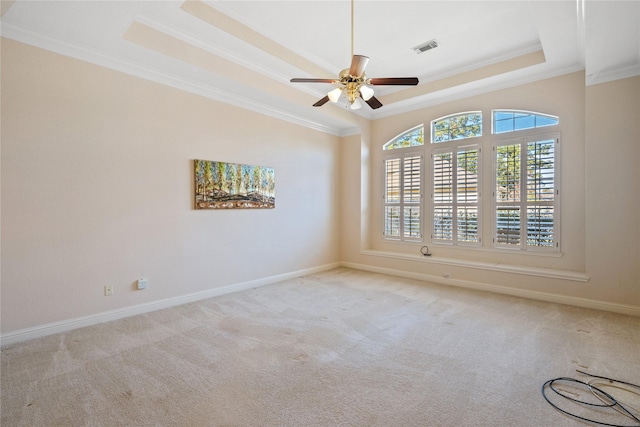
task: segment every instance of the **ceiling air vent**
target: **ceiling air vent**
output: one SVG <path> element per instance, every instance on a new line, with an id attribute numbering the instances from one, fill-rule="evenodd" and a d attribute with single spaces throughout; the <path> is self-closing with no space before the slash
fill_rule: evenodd
<path id="1" fill-rule="evenodd" d="M 439 44 L 436 39 L 433 39 L 426 42 L 412 48 L 417 54 L 419 54 L 429 50 L 434 49 L 439 46 Z"/>

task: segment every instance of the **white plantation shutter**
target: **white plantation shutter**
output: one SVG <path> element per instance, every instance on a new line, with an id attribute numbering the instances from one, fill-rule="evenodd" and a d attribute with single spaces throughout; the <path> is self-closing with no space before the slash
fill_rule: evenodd
<path id="1" fill-rule="evenodd" d="M 527 143 L 527 232 L 526 241 L 528 246 L 554 248 L 556 243 L 554 222 L 554 205 L 556 193 L 555 178 L 555 139 L 546 139 L 548 140 L 532 141 Z"/>
<path id="2" fill-rule="evenodd" d="M 457 232 L 457 242 L 476 243 L 480 241 L 478 217 L 479 185 L 478 170 L 479 150 L 476 146 L 472 148 L 458 150 L 456 154 L 457 170 L 456 168 L 457 180 L 456 190 L 457 208 L 456 216 Z"/>
<path id="3" fill-rule="evenodd" d="M 411 155 L 404 158 L 404 184 L 403 188 L 404 210 L 403 238 L 417 240 L 422 239 L 421 224 L 420 206 L 422 198 L 422 155 Z"/>
<path id="4" fill-rule="evenodd" d="M 521 214 L 520 206 L 521 200 L 520 196 L 521 190 L 521 144 L 508 144 L 494 149 L 496 154 L 496 186 L 495 190 L 496 200 L 496 234 L 493 241 L 498 245 L 517 246 L 521 244 Z"/>
<path id="5" fill-rule="evenodd" d="M 453 198 L 453 156 L 451 151 L 447 151 L 433 155 L 433 189 L 432 198 L 434 206 L 433 211 L 433 227 L 432 240 L 436 240 L 449 242 L 453 242 L 453 212 L 452 208 Z"/>
<path id="6" fill-rule="evenodd" d="M 401 174 L 401 158 L 385 159 L 385 225 L 384 232 L 385 236 L 399 238 L 400 236 L 400 202 L 401 188 L 400 184 Z"/>
<path id="7" fill-rule="evenodd" d="M 496 236 L 494 241 L 497 245 L 520 246 L 521 242 L 521 223 L 520 208 L 517 206 L 498 206 L 496 212 Z"/>
<path id="8" fill-rule="evenodd" d="M 547 136 L 515 140 L 509 142 L 494 144 L 495 174 L 494 200 L 495 206 L 495 230 L 493 239 L 495 247 L 508 247 L 524 250 L 559 250 L 558 218 L 559 192 L 557 186 L 557 178 L 559 134 L 553 134 Z"/>
<path id="9" fill-rule="evenodd" d="M 385 160 L 385 198 L 388 203 L 399 203 L 401 191 L 400 183 L 401 175 L 401 159 L 398 158 L 394 159 Z"/>
<path id="10" fill-rule="evenodd" d="M 478 145 L 455 147 L 433 151 L 432 160 L 433 174 L 432 207 L 433 220 L 432 227 L 432 241 L 437 242 L 461 245 L 479 245 L 481 240 L 479 215 L 480 191 L 480 149 Z"/>
<path id="11" fill-rule="evenodd" d="M 419 203 L 421 198 L 422 177 L 421 170 L 421 162 L 422 156 L 418 155 L 404 157 L 404 183 L 403 194 L 404 202 L 412 204 L 415 203 Z"/>
<path id="12" fill-rule="evenodd" d="M 421 211 L 423 178 L 422 167 L 422 153 L 407 153 L 406 154 L 384 160 L 385 182 L 384 236 L 389 239 L 412 241 L 420 241 L 422 237 L 422 218 Z"/>

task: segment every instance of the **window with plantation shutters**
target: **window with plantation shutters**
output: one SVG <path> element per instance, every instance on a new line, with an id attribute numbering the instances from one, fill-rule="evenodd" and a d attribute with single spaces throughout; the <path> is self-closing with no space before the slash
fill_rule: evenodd
<path id="1" fill-rule="evenodd" d="M 408 241 L 422 241 L 422 218 L 421 211 L 423 178 L 422 167 L 423 154 L 414 152 L 401 154 L 393 157 L 389 157 L 384 160 L 385 183 L 384 192 L 384 235 L 386 239 Z"/>
<path id="2" fill-rule="evenodd" d="M 421 216 L 420 212 L 422 196 L 422 155 L 409 155 L 404 158 L 403 212 L 404 221 L 403 234 L 406 239 L 420 240 L 422 238 L 421 225 Z"/>
<path id="3" fill-rule="evenodd" d="M 554 251 L 559 250 L 558 214 L 559 196 L 557 177 L 559 134 L 513 140 L 508 142 L 495 143 L 493 148 L 494 154 L 495 177 L 494 184 L 495 218 L 493 242 L 495 247 L 510 248 L 523 250 Z"/>
<path id="4" fill-rule="evenodd" d="M 425 144 L 423 125 L 410 128 L 381 146 L 384 178 L 382 214 L 378 209 L 376 215 L 383 218 L 383 240 L 404 243 L 425 242 L 431 247 L 451 247 L 444 250 L 455 254 L 469 250 L 518 251 L 523 255 L 528 254 L 555 256 L 560 252 L 560 193 L 559 189 L 560 167 L 560 118 L 549 114 L 522 110 L 491 109 L 491 134 L 483 135 L 483 117 L 488 111 L 469 111 L 450 114 L 431 121 L 429 142 Z M 483 191 L 491 200 L 482 197 Z"/>
<path id="5" fill-rule="evenodd" d="M 480 222 L 480 147 L 476 145 L 434 150 L 432 154 L 432 176 L 433 182 L 431 198 L 432 204 L 432 229 L 431 238 L 433 242 L 461 245 L 477 246 L 481 243 Z"/>

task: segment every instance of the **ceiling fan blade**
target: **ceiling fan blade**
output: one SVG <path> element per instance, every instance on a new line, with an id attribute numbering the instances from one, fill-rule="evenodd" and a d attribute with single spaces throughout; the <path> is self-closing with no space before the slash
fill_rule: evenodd
<path id="1" fill-rule="evenodd" d="M 330 100 L 328 96 L 326 96 L 324 97 L 312 105 L 315 107 L 319 107 L 323 105 Z"/>
<path id="2" fill-rule="evenodd" d="M 360 77 L 364 72 L 370 58 L 362 55 L 353 55 L 351 66 L 349 72 L 350 75 L 356 77 Z"/>
<path id="3" fill-rule="evenodd" d="M 374 96 L 372 96 L 369 100 L 365 101 L 372 109 L 376 109 L 381 107 L 384 105 Z"/>
<path id="4" fill-rule="evenodd" d="M 292 83 L 332 83 L 336 80 L 332 79 L 326 79 L 306 78 L 293 78 L 289 81 Z"/>
<path id="5" fill-rule="evenodd" d="M 371 85 L 418 85 L 419 82 L 417 77 L 392 77 L 390 78 L 374 78 L 370 79 Z"/>

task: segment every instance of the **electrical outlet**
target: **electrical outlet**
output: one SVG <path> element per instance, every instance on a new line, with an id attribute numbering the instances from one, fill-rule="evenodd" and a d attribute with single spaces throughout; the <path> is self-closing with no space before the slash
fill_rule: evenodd
<path id="1" fill-rule="evenodd" d="M 113 294 L 113 287 L 110 285 L 106 285 L 104 288 L 104 295 L 107 296 L 112 296 Z"/>
<path id="2" fill-rule="evenodd" d="M 142 278 L 137 280 L 137 288 L 138 290 L 142 290 L 147 288 L 147 280 L 146 278 Z"/>

